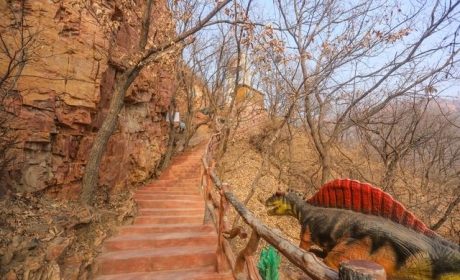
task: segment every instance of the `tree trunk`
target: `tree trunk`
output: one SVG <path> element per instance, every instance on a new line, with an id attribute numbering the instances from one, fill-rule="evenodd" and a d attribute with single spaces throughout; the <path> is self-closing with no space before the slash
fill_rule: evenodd
<path id="1" fill-rule="evenodd" d="M 322 186 L 331 180 L 332 175 L 331 168 L 331 164 L 330 149 L 328 145 L 323 145 L 323 153 L 320 154 L 321 163 L 322 167 L 322 173 L 321 186 Z"/>
<path id="2" fill-rule="evenodd" d="M 438 230 L 447 220 L 450 215 L 455 208 L 460 202 L 460 196 L 457 196 L 457 198 L 449 204 L 449 205 L 443 215 L 438 221 L 436 224 L 431 227 L 429 228 L 433 230 Z"/>
<path id="3" fill-rule="evenodd" d="M 141 69 L 135 68 L 133 69 L 129 69 L 117 75 L 116 81 L 114 87 L 114 94 L 113 94 L 108 112 L 95 138 L 88 156 L 88 159 L 82 181 L 82 190 L 79 199 L 80 203 L 92 206 L 95 191 L 99 175 L 99 170 L 104 151 L 105 151 L 108 141 L 113 134 L 118 124 L 118 117 L 124 104 L 125 93 Z"/>
<path id="4" fill-rule="evenodd" d="M 176 109 L 176 104 L 174 96 L 173 95 L 172 101 L 170 105 L 169 112 L 169 137 L 167 149 L 163 157 L 162 158 L 162 162 L 159 168 L 159 171 L 163 171 L 169 164 L 173 153 L 174 145 L 175 141 L 176 133 L 174 125 L 174 120 Z"/>
<path id="5" fill-rule="evenodd" d="M 176 132 L 174 127 L 174 123 L 170 123 L 170 128 L 168 144 L 167 149 L 163 157 L 162 162 L 159 168 L 159 171 L 163 171 L 170 163 L 174 148 L 175 139 L 176 135 Z"/>

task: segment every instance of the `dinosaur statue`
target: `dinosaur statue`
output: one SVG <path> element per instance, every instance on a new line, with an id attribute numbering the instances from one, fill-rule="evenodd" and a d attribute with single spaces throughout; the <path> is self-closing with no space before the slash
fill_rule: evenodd
<path id="1" fill-rule="evenodd" d="M 388 194 L 379 189 L 369 185 L 347 179 L 340 179 L 329 182 L 312 197 L 306 200 L 297 192 L 290 190 L 283 192 L 279 191 L 266 200 L 265 204 L 269 209 L 266 214 L 278 216 L 283 215 L 296 217 L 301 224 L 300 247 L 305 250 L 312 252 L 324 259 L 325 264 L 338 271 L 339 264 L 343 261 L 353 259 L 361 259 L 373 261 L 381 265 L 385 270 L 389 279 L 418 279 L 460 280 L 460 246 L 445 240 L 427 227 Z M 322 249 L 316 249 L 310 245 L 314 245 Z"/>

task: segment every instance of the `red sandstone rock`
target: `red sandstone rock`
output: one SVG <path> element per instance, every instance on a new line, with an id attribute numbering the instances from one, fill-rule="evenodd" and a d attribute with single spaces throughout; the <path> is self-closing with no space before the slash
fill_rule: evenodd
<path id="1" fill-rule="evenodd" d="M 48 188 L 60 198 L 77 198 L 89 150 L 95 135 L 101 125 L 110 103 L 117 70 L 109 65 L 107 58 L 115 55 L 132 54 L 130 47 L 136 44 L 136 38 L 129 37 L 137 33 L 123 25 L 117 36 L 118 46 L 111 46 L 96 22 L 87 12 L 79 12 L 71 5 L 71 1 L 57 1 L 35 0 L 27 3 L 27 21 L 32 28 L 31 33 L 36 32 L 36 44 L 18 82 L 15 94 L 9 97 L 9 111 L 15 115 L 10 124 L 20 136 L 16 152 L 16 160 L 5 174 L 0 174 L 3 188 L 0 193 L 5 193 L 8 189 L 16 191 L 30 191 Z M 172 87 L 172 74 L 159 66 L 152 66 L 156 74 L 147 69 L 143 71 L 128 91 L 126 97 L 126 104 L 120 116 L 118 130 L 110 140 L 102 161 L 99 184 L 112 189 L 122 189 L 150 178 L 165 148 L 168 127 L 163 116 L 166 112 L 171 101 Z M 10 26 L 15 16 L 10 17 L 0 17 L 0 27 Z M 2 12 L 9 10 L 8 5 L 20 5 L 19 2 L 10 1 L 0 4 Z M 8 41 L 13 49 L 15 44 L 11 38 L 2 34 L 2 38 Z M 6 64 L 0 63 L 0 73 Z"/>
<path id="2" fill-rule="evenodd" d="M 45 260 L 49 262 L 50 261 L 56 260 L 64 251 L 69 245 L 71 241 L 67 238 L 60 237 L 56 237 L 49 245 L 45 254 Z"/>

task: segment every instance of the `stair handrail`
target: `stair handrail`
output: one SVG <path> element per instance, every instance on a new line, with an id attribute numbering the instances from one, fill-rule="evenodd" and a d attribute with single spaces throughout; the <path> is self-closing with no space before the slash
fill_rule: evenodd
<path id="1" fill-rule="evenodd" d="M 212 220 L 218 234 L 218 247 L 217 252 L 218 258 L 217 271 L 224 271 L 230 269 L 227 264 L 230 264 L 232 272 L 236 279 L 250 279 L 257 280 L 262 279 L 254 260 L 254 256 L 261 238 L 273 246 L 292 263 L 302 270 L 314 280 L 334 280 L 339 279 L 339 274 L 327 266 L 312 253 L 303 250 L 268 227 L 254 216 L 251 212 L 233 193 L 229 184 L 221 181 L 214 171 L 215 163 L 215 157 L 220 139 L 220 131 L 210 137 L 202 158 L 202 188 L 206 203 L 205 223 Z M 340 269 L 340 279 L 371 279 L 386 280 L 385 271 L 379 266 L 371 262 L 358 260 L 342 263 Z M 235 237 L 246 238 L 247 234 L 242 227 L 232 228 L 229 221 L 229 207 L 230 203 L 248 226 L 252 228 L 251 236 L 246 246 L 235 256 L 228 240 Z M 216 195 L 216 190 L 220 194 L 220 200 Z"/>
<path id="2" fill-rule="evenodd" d="M 219 241 L 218 244 L 220 252 L 224 253 L 232 266 L 232 270 L 236 278 L 243 278 L 245 274 L 251 279 L 261 279 L 254 261 L 252 257 L 257 249 L 260 237 L 272 245 L 289 260 L 303 270 L 308 275 L 314 279 L 338 279 L 337 273 L 318 260 L 316 256 L 299 248 L 269 228 L 254 216 L 232 192 L 229 184 L 222 182 L 214 171 L 214 156 L 217 151 L 220 135 L 219 131 L 212 135 L 207 145 L 202 159 L 203 167 L 203 189 L 205 198 L 207 201 L 207 216 L 211 217 L 217 228 Z M 229 214 L 229 202 L 233 206 L 238 213 L 243 219 L 252 229 L 251 237 L 246 247 L 235 257 L 227 239 L 238 235 L 243 238 L 247 236 L 241 228 L 232 229 L 228 220 Z M 219 190 L 220 200 L 218 200 L 214 191 L 211 187 L 210 183 Z M 221 270 L 226 268 L 220 263 Z M 219 218 L 217 218 L 215 212 L 219 213 Z M 246 263 L 246 271 L 244 271 L 244 263 Z M 222 236 L 228 237 L 222 240 Z"/>

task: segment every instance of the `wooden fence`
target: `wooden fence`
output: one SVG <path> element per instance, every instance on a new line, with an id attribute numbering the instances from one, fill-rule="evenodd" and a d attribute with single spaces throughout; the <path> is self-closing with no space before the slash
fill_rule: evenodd
<path id="1" fill-rule="evenodd" d="M 257 280 L 261 279 L 254 259 L 254 255 L 258 247 L 260 238 L 262 238 L 274 247 L 292 263 L 304 271 L 307 275 L 316 280 L 336 280 L 367 279 L 386 280 L 385 271 L 377 264 L 367 261 L 355 260 L 341 263 L 338 273 L 328 267 L 313 254 L 305 251 L 284 238 L 257 219 L 233 193 L 230 186 L 220 180 L 214 171 L 214 157 L 218 149 L 220 134 L 216 133 L 210 138 L 202 159 L 203 166 L 202 179 L 202 189 L 206 202 L 205 223 L 213 222 L 218 234 L 218 254 L 217 271 L 224 271 L 232 270 L 236 279 L 248 279 Z M 229 213 L 230 205 L 232 205 L 245 222 L 251 227 L 252 231 L 246 247 L 236 254 L 232 250 L 229 240 L 237 237 L 245 239 L 248 235 L 242 227 L 230 228 Z"/>

